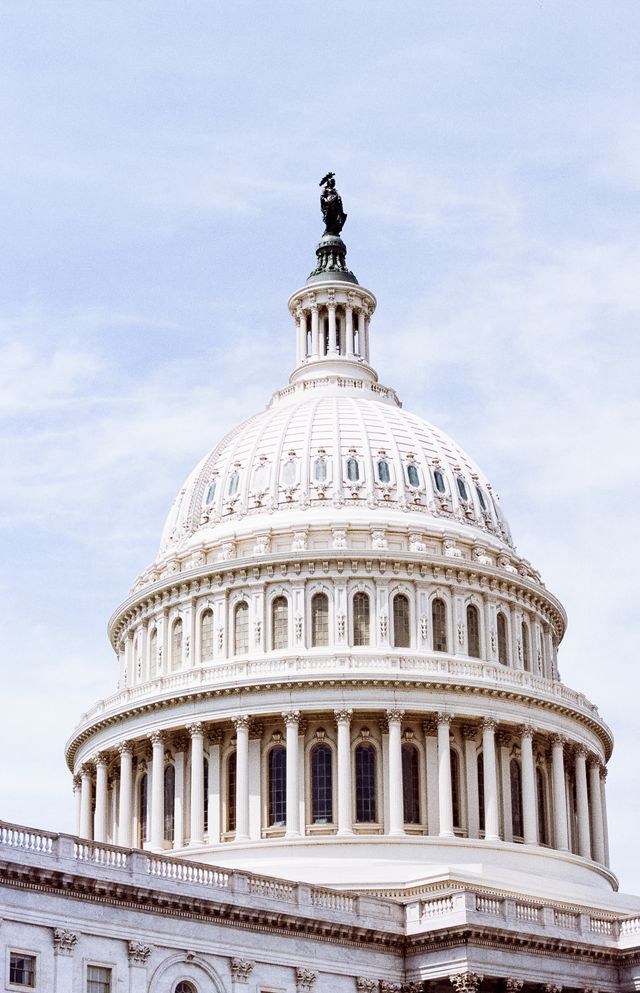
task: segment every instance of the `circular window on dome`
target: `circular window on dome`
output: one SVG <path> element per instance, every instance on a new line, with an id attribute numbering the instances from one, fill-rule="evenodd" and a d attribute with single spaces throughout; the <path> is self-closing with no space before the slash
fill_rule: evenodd
<path id="1" fill-rule="evenodd" d="M 459 495 L 461 499 L 465 502 L 469 502 L 469 497 L 465 482 L 461 477 L 456 477 L 456 482 Z"/>
<path id="2" fill-rule="evenodd" d="M 420 476 L 419 471 L 416 465 L 411 463 L 407 467 L 407 479 L 410 486 L 416 488 L 420 486 Z"/>
<path id="3" fill-rule="evenodd" d="M 446 485 L 445 480 L 443 474 L 440 469 L 435 469 L 433 473 L 434 482 L 435 488 L 438 492 L 442 494 L 446 493 Z"/>
<path id="4" fill-rule="evenodd" d="M 215 498 L 216 488 L 216 481 L 215 479 L 210 482 L 207 490 L 205 499 L 205 503 L 207 506 L 211 504 Z"/>

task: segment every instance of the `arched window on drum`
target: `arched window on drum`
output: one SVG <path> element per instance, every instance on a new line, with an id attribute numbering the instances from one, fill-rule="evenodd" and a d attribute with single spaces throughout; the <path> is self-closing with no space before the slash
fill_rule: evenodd
<path id="1" fill-rule="evenodd" d="M 507 624 L 505 616 L 500 610 L 496 618 L 497 628 L 498 654 L 498 661 L 504 665 L 508 665 L 508 651 L 507 628 Z"/>
<path id="2" fill-rule="evenodd" d="M 207 662 L 213 660 L 214 648 L 214 617 L 213 612 L 209 607 L 202 612 L 200 619 L 200 653 L 202 662 Z"/>
<path id="3" fill-rule="evenodd" d="M 227 756 L 226 769 L 226 809 L 227 831 L 231 833 L 236 831 L 236 771 L 237 767 L 236 752 L 234 751 Z"/>
<path id="4" fill-rule="evenodd" d="M 524 619 L 521 625 L 521 638 L 523 662 L 523 667 L 525 671 L 531 671 L 531 643 L 529 625 Z"/>
<path id="5" fill-rule="evenodd" d="M 370 598 L 368 594 L 364 592 L 357 592 L 353 598 L 353 642 L 354 646 L 365 646 L 370 644 Z"/>
<path id="6" fill-rule="evenodd" d="M 466 610 L 468 656 L 475 658 L 481 658 L 480 645 L 480 620 L 478 607 L 470 603 Z"/>
<path id="7" fill-rule="evenodd" d="M 239 655 L 248 653 L 249 647 L 249 609 L 247 601 L 243 601 L 236 605 L 234 612 L 234 654 Z"/>
<path id="8" fill-rule="evenodd" d="M 376 751 L 373 745 L 367 744 L 361 744 L 356 747 L 354 756 L 355 762 L 356 819 L 357 823 L 375 823 L 377 819 L 377 798 Z"/>
<path id="9" fill-rule="evenodd" d="M 149 637 L 149 678 L 154 679 L 158 674 L 158 639 L 157 628 L 154 626 L 151 630 Z"/>
<path id="10" fill-rule="evenodd" d="M 171 763 L 165 767 L 164 774 L 164 840 L 173 842 L 174 838 L 175 822 L 175 766 Z"/>
<path id="11" fill-rule="evenodd" d="M 181 669 L 183 661 L 183 627 L 182 620 L 179 618 L 174 621 L 172 628 L 171 653 L 171 665 L 173 670 Z"/>
<path id="12" fill-rule="evenodd" d="M 405 824 L 420 824 L 420 790 L 419 757 L 418 750 L 414 744 L 404 743 L 402 747 L 403 806 L 403 816 Z"/>
<path id="13" fill-rule="evenodd" d="M 324 593 L 317 593 L 313 595 L 311 602 L 311 621 L 312 647 L 325 647 L 329 645 L 329 605 L 328 596 Z"/>
<path id="14" fill-rule="evenodd" d="M 331 747 L 327 744 L 322 742 L 312 747 L 311 754 L 311 821 L 315 824 L 330 824 L 333 820 L 333 793 L 332 770 L 332 754 Z"/>
<path id="15" fill-rule="evenodd" d="M 393 647 L 410 647 L 411 643 L 410 630 L 410 606 L 408 597 L 404 594 L 398 594 L 393 597 L 393 630 L 392 634 L 393 642 Z"/>
<path id="16" fill-rule="evenodd" d="M 287 649 L 288 645 L 288 601 L 285 596 L 279 595 L 274 598 L 271 605 L 272 649 L 277 650 Z"/>
<path id="17" fill-rule="evenodd" d="M 511 811 L 512 817 L 512 831 L 514 839 L 518 840 L 522 840 L 523 834 L 523 814 L 522 791 L 522 779 L 520 762 L 513 757 L 510 762 Z"/>
<path id="18" fill-rule="evenodd" d="M 191 982 L 182 980 L 177 984 L 175 988 L 174 993 L 197 993 L 196 987 Z"/>
<path id="19" fill-rule="evenodd" d="M 447 631 L 447 608 L 445 602 L 441 598 L 437 597 L 432 600 L 432 621 L 433 643 L 433 650 L 439 652 L 447 652 L 448 648 Z"/>
<path id="20" fill-rule="evenodd" d="M 275 745 L 268 754 L 268 823 L 270 827 L 284 826 L 286 822 L 286 747 Z"/>
<path id="21" fill-rule="evenodd" d="M 452 809 L 453 828 L 459 830 L 462 828 L 461 815 L 461 797 L 460 764 L 458 752 L 453 747 L 450 751 L 451 773 Z"/>
<path id="22" fill-rule="evenodd" d="M 138 847 L 142 848 L 148 840 L 148 785 L 149 779 L 146 771 L 139 780 L 138 789 Z"/>

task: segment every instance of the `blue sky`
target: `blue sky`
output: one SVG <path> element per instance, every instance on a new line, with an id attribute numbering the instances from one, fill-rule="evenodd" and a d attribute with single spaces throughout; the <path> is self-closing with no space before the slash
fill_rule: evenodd
<path id="1" fill-rule="evenodd" d="M 559 659 L 564 679 L 597 702 L 617 738 L 608 781 L 613 863 L 625 890 L 640 892 L 637 690 L 638 385 L 640 121 L 639 5 L 633 0 L 462 2 L 292 4 L 34 0 L 2 4 L 0 23 L 0 185 L 0 506 L 3 699 L 1 808 L 6 820 L 70 830 L 73 804 L 61 749 L 80 712 L 115 687 L 116 670 L 105 635 L 106 619 L 156 550 L 165 513 L 188 471 L 232 424 L 262 407 L 293 366 L 295 340 L 285 301 L 311 270 L 320 224 L 317 183 L 329 168 L 336 171 L 349 218 L 344 232 L 353 271 L 380 299 L 371 334 L 374 365 L 410 409 L 446 429 L 478 460 L 501 494 L 519 550 L 533 561 L 569 611 L 570 625 Z"/>

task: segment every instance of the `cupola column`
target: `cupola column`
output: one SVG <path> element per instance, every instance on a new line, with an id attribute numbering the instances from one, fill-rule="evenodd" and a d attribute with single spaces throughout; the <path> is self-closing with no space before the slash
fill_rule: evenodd
<path id="1" fill-rule="evenodd" d="M 337 351 L 337 336 L 336 313 L 336 307 L 334 302 L 330 299 L 328 306 L 328 351 L 330 355 L 334 355 Z"/>
<path id="2" fill-rule="evenodd" d="M 338 753 L 338 836 L 347 836 L 353 834 L 352 816 L 352 787 L 350 727 L 352 712 L 351 710 L 334 711 L 337 723 Z"/>
<path id="3" fill-rule="evenodd" d="M 453 837 L 453 814 L 450 746 L 450 725 L 453 715 L 446 713 L 438 713 L 437 718 L 438 760 L 439 829 L 439 837 Z"/>
<path id="4" fill-rule="evenodd" d="M 404 710 L 387 710 L 387 714 L 389 734 L 388 742 L 389 754 L 389 836 L 401 836 L 405 835 L 404 820 L 402 759 L 401 723 Z"/>
<path id="5" fill-rule="evenodd" d="M 204 741 L 203 726 L 199 721 L 186 727 L 191 737 L 191 769 L 190 792 L 190 847 L 201 847 L 204 843 Z"/>
<path id="6" fill-rule="evenodd" d="M 364 359 L 365 337 L 365 316 L 363 310 L 359 310 L 357 315 L 358 337 L 358 346 L 356 354 L 357 354 Z"/>
<path id="7" fill-rule="evenodd" d="M 578 828 L 578 850 L 580 855 L 586 858 L 591 858 L 591 845 L 588 798 L 586 763 L 586 750 L 579 746 L 576 751 L 575 760 L 576 793 Z"/>
<path id="8" fill-rule="evenodd" d="M 536 813 L 536 787 L 535 768 L 533 752 L 533 729 L 529 726 L 523 726 L 521 733 L 521 762 L 522 784 L 523 822 L 523 836 L 524 844 L 538 845 L 538 829 Z"/>
<path id="9" fill-rule="evenodd" d="M 553 735 L 552 740 L 552 783 L 554 826 L 554 844 L 557 849 L 563 851 L 569 851 L 567 809 L 564 761 L 564 747 L 565 739 L 560 735 Z"/>
<path id="10" fill-rule="evenodd" d="M 354 342 L 353 319 L 353 308 L 350 303 L 345 306 L 346 349 L 345 347 L 347 359 L 354 359 Z"/>
<path id="11" fill-rule="evenodd" d="M 608 831 L 607 805 L 606 802 L 606 787 L 607 769 L 603 765 L 600 769 L 600 792 L 603 828 L 604 848 L 604 854 L 605 856 L 604 863 L 608 868 L 610 864 L 609 852 Z"/>
<path id="12" fill-rule="evenodd" d="M 234 719 L 234 723 L 236 730 L 236 824 L 235 841 L 249 841 L 249 718 L 247 714 Z"/>
<path id="13" fill-rule="evenodd" d="M 600 785 L 600 761 L 593 755 L 589 760 L 588 769 L 590 792 L 591 820 L 591 834 L 593 859 L 600 864 L 605 864 L 605 853 L 603 819 Z"/>
<path id="14" fill-rule="evenodd" d="M 81 784 L 80 823 L 80 837 L 91 839 L 92 836 L 92 787 L 91 768 L 89 764 L 85 764 L 80 768 Z"/>
<path id="15" fill-rule="evenodd" d="M 483 721 L 482 735 L 483 739 L 483 770 L 485 813 L 485 840 L 496 841 L 500 839 L 499 826 L 498 789 L 496 761 L 495 734 L 497 721 L 486 717 Z"/>
<path id="16" fill-rule="evenodd" d="M 301 363 L 306 357 L 307 347 L 306 349 L 307 337 L 307 320 L 305 311 L 300 307 L 297 312 L 298 322 L 297 349 L 297 365 L 300 365 Z"/>
<path id="17" fill-rule="evenodd" d="M 73 780 L 73 790 L 75 805 L 75 834 L 80 837 L 81 809 L 82 796 L 81 785 L 81 777 L 78 775 L 74 775 Z"/>
<path id="18" fill-rule="evenodd" d="M 286 838 L 300 837 L 300 814 L 298 792 L 299 754 L 299 721 L 300 715 L 298 711 L 292 711 L 283 714 L 286 730 Z"/>
<path id="19" fill-rule="evenodd" d="M 319 358 L 320 353 L 319 342 L 319 317 L 318 306 L 314 304 L 311 307 L 311 349 L 313 358 Z"/>
<path id="20" fill-rule="evenodd" d="M 96 798 L 94 820 L 94 837 L 97 842 L 106 842 L 107 838 L 107 801 L 108 797 L 107 756 L 103 753 L 99 753 L 96 757 Z"/>
<path id="21" fill-rule="evenodd" d="M 132 793 L 132 745 L 128 742 L 121 742 L 118 748 L 120 759 L 119 810 L 118 833 L 118 844 L 123 847 L 131 847 Z"/>
<path id="22" fill-rule="evenodd" d="M 161 851 L 164 847 L 164 735 L 159 731 L 148 736 L 152 746 L 152 772 L 150 841 L 152 850 Z"/>

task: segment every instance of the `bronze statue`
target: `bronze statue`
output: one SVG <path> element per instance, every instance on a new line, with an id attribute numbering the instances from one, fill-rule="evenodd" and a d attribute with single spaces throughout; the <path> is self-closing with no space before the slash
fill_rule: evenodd
<path id="1" fill-rule="evenodd" d="M 335 174 L 330 172 L 324 176 L 319 185 L 323 187 L 320 200 L 322 214 L 325 225 L 324 235 L 339 236 L 348 216 L 344 211 L 341 198 L 335 187 Z"/>

